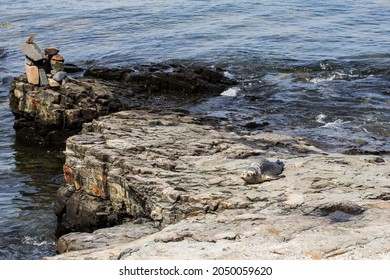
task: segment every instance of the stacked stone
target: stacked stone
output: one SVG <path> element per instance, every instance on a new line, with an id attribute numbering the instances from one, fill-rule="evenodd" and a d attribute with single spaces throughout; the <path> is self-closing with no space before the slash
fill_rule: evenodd
<path id="1" fill-rule="evenodd" d="M 64 84 L 68 81 L 68 77 L 66 72 L 64 70 L 64 59 L 62 55 L 58 54 L 59 50 L 55 48 L 51 47 L 45 49 L 45 55 L 46 55 L 49 66 L 50 72 L 47 74 L 48 78 L 49 85 L 52 87 L 58 87 L 62 84 Z"/>
<path id="2" fill-rule="evenodd" d="M 49 47 L 45 49 L 44 54 L 40 49 L 35 43 L 31 42 L 27 42 L 20 46 L 21 51 L 26 55 L 25 66 L 27 78 L 28 82 L 33 85 L 45 86 L 49 85 L 51 87 L 58 87 L 64 84 L 68 81 L 68 77 L 66 72 L 64 70 L 64 58 L 59 54 L 59 50 L 53 47 Z"/>

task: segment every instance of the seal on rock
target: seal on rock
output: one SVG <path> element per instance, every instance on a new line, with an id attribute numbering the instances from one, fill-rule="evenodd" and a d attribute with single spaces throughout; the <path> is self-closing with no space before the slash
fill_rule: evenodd
<path id="1" fill-rule="evenodd" d="M 261 183 L 267 181 L 275 180 L 284 177 L 284 175 L 280 175 L 284 168 L 284 163 L 279 160 L 272 162 L 267 159 L 263 157 L 259 157 L 248 166 L 244 171 L 241 176 L 241 177 L 246 183 L 251 184 Z"/>

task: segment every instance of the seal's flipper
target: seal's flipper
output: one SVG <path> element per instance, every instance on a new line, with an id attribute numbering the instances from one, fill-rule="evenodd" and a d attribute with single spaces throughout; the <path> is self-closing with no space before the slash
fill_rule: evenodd
<path id="1" fill-rule="evenodd" d="M 285 178 L 285 175 L 265 175 L 264 177 L 265 181 L 277 180 L 278 179 Z"/>

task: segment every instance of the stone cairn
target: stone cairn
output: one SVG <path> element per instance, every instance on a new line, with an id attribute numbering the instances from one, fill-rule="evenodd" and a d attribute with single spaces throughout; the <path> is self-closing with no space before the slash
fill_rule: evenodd
<path id="1" fill-rule="evenodd" d="M 25 66 L 28 83 L 35 85 L 43 86 L 58 87 L 66 83 L 69 79 L 66 72 L 64 70 L 64 58 L 59 54 L 59 50 L 57 48 L 51 47 L 46 48 L 43 53 L 39 47 L 33 41 L 35 37 L 33 34 L 26 42 L 26 43 L 20 46 L 21 51 L 26 55 Z"/>

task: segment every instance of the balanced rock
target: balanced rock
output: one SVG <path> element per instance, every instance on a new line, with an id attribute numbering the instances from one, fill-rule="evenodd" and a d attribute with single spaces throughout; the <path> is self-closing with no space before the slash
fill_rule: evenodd
<path id="1" fill-rule="evenodd" d="M 52 78 L 48 78 L 48 83 L 50 87 L 60 87 L 61 85 L 61 84 Z"/>
<path id="2" fill-rule="evenodd" d="M 48 80 L 45 70 L 43 68 L 39 68 L 39 84 L 40 86 L 44 86 L 48 85 Z"/>
<path id="3" fill-rule="evenodd" d="M 58 82 L 61 82 L 67 75 L 68 74 L 64 71 L 58 71 L 60 72 L 56 72 L 53 76 L 53 79 Z"/>
<path id="4" fill-rule="evenodd" d="M 29 65 L 25 64 L 25 68 L 28 82 L 29 83 L 33 85 L 39 85 L 39 79 L 40 75 L 39 74 L 39 70 L 37 66 L 33 65 Z"/>
<path id="5" fill-rule="evenodd" d="M 41 50 L 40 49 L 35 43 L 29 44 L 28 45 L 27 43 L 20 46 L 20 50 L 28 57 L 35 62 L 38 61 L 45 59 L 45 57 Z"/>
<path id="6" fill-rule="evenodd" d="M 57 54 L 53 56 L 50 61 L 52 69 L 55 71 L 63 71 L 64 69 L 64 59 L 61 55 Z"/>
<path id="7" fill-rule="evenodd" d="M 49 47 L 45 49 L 45 55 L 52 56 L 57 55 L 59 51 L 57 48 L 51 47 Z"/>

